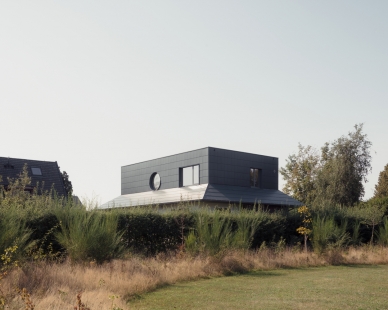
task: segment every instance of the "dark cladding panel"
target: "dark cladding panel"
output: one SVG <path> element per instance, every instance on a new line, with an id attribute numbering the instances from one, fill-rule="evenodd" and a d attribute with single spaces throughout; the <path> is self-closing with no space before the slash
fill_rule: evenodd
<path id="1" fill-rule="evenodd" d="M 149 181 L 152 173 L 157 172 L 161 179 L 160 190 L 175 188 L 179 187 L 179 168 L 196 165 L 199 165 L 199 172 L 200 184 L 205 184 L 209 183 L 208 178 L 209 173 L 208 168 L 208 148 L 205 148 L 188 152 L 165 157 L 131 165 L 121 167 L 121 194 L 123 195 L 150 191 Z"/>
<path id="2" fill-rule="evenodd" d="M 274 157 L 259 155 L 210 147 L 174 155 L 122 167 L 122 195 L 136 193 L 146 191 L 150 191 L 149 180 L 152 173 L 157 172 L 161 178 L 161 183 L 160 190 L 174 188 L 180 186 L 179 169 L 189 166 L 199 165 L 200 174 L 199 175 L 200 184 L 215 184 L 244 187 L 251 187 L 250 182 L 250 168 L 255 168 L 260 170 L 260 188 L 265 189 L 278 189 L 278 159 Z"/>
<path id="3" fill-rule="evenodd" d="M 278 158 L 229 150 L 220 149 L 211 147 L 209 150 L 209 183 L 215 184 L 250 187 L 250 168 L 255 168 L 260 169 L 260 188 L 267 189 L 278 189 Z M 233 177 L 229 171 L 235 172 Z"/>

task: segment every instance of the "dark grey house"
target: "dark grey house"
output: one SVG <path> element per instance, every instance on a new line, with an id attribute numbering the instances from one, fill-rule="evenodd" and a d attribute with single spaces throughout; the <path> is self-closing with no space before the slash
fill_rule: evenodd
<path id="1" fill-rule="evenodd" d="M 0 186 L 3 186 L 6 190 L 9 183 L 8 179 L 16 179 L 22 171 L 25 164 L 27 164 L 28 173 L 31 178 L 31 184 L 26 187 L 25 190 L 31 192 L 36 188 L 45 191 L 50 191 L 53 186 L 58 196 L 63 196 L 67 195 L 61 173 L 57 162 L 42 161 L 34 160 L 12 158 L 4 157 L 0 157 L 0 176 L 2 176 L 2 181 L 0 182 Z"/>
<path id="2" fill-rule="evenodd" d="M 231 204 L 253 205 L 259 203 L 267 207 L 298 206 L 302 204 L 278 190 L 278 158 L 211 147 L 196 150 L 121 167 L 121 196 L 120 196 L 104 204 L 99 208 L 138 206 L 152 204 L 171 205 L 178 204 L 181 200 L 199 202 L 212 206 L 217 205 L 222 207 Z"/>

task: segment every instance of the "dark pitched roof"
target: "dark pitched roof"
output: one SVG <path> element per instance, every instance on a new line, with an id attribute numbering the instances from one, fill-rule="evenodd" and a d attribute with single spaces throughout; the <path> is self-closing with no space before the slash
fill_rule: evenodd
<path id="1" fill-rule="evenodd" d="M 8 185 L 8 178 L 16 179 L 22 171 L 25 164 L 27 164 L 29 176 L 31 177 L 31 185 L 35 186 L 39 185 L 39 188 L 41 188 L 43 183 L 43 191 L 49 191 L 53 185 L 58 195 L 67 195 L 65 190 L 61 173 L 58 166 L 57 162 L 42 161 L 36 160 L 20 159 L 4 157 L 0 157 L 0 175 L 3 179 L 0 185 Z M 33 175 L 31 168 L 40 168 L 42 175 Z"/>
<path id="2" fill-rule="evenodd" d="M 278 190 L 270 189 L 262 189 L 246 187 L 242 187 L 225 185 L 213 184 L 209 184 L 205 193 L 202 200 L 208 201 L 227 202 L 234 203 L 238 203 L 240 202 L 248 204 L 260 203 L 264 205 L 292 206 L 299 206 L 303 204 L 284 193 Z"/>

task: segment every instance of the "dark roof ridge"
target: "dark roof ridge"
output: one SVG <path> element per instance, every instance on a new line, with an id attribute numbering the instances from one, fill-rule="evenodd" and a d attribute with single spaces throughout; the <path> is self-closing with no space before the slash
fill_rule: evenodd
<path id="1" fill-rule="evenodd" d="M 42 162 L 51 163 L 55 163 L 58 161 L 53 161 L 37 160 L 31 159 L 21 158 L 5 157 L 0 157 L 0 159 L 18 160 L 22 161 L 24 160 L 29 161 Z"/>

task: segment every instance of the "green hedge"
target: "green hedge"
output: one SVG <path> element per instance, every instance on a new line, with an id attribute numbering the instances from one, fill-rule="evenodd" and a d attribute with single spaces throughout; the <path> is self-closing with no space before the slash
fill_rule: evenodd
<path id="1" fill-rule="evenodd" d="M 160 252 L 165 252 L 177 249 L 182 243 L 182 237 L 187 236 L 189 229 L 194 225 L 192 215 L 185 213 L 172 213 L 162 214 L 155 211 L 153 212 L 126 212 L 120 216 L 119 223 L 119 230 L 124 230 L 124 235 L 123 237 L 126 247 L 134 252 L 149 255 L 153 255 Z"/>
<path id="2" fill-rule="evenodd" d="M 126 249 L 134 253 L 140 253 L 146 255 L 154 255 L 158 253 L 171 251 L 179 249 L 184 239 L 195 226 L 195 219 L 194 212 L 207 212 L 211 215 L 213 211 L 206 209 L 191 211 L 187 209 L 175 211 L 159 210 L 148 208 L 130 208 L 110 211 L 100 210 L 101 214 L 108 212 L 117 212 L 119 218 L 117 231 L 123 232 L 122 240 Z M 280 212 L 268 212 L 260 210 L 256 211 L 245 211 L 243 216 L 252 217 L 258 217 L 260 223 L 255 233 L 251 245 L 252 249 L 260 247 L 264 242 L 268 245 L 275 244 L 280 240 L 285 240 L 288 245 L 292 246 L 302 241 L 302 236 L 296 233 L 296 228 L 302 225 L 300 217 L 296 210 L 284 210 Z M 50 209 L 42 215 L 26 218 L 26 225 L 31 231 L 31 240 L 39 241 L 42 248 L 47 249 L 50 243 L 54 251 L 63 252 L 62 248 L 50 231 L 61 229 L 54 210 Z M 344 219 L 348 223 L 347 230 L 352 236 L 355 223 L 360 222 L 359 239 L 352 244 L 368 243 L 371 237 L 371 226 L 363 223 L 362 214 L 350 208 L 328 207 L 312 210 L 312 216 L 332 216 L 339 225 Z M 237 225 L 239 213 L 225 210 L 222 215 L 228 218 L 232 225 L 233 229 L 237 229 Z M 82 208 L 83 212 L 89 212 Z M 375 229 L 377 232 L 378 224 Z"/>

